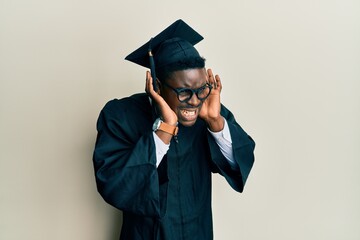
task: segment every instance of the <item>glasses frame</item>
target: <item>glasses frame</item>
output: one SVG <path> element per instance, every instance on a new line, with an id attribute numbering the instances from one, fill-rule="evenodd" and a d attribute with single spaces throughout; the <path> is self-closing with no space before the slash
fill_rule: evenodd
<path id="1" fill-rule="evenodd" d="M 179 102 L 183 103 L 184 102 L 188 102 L 193 96 L 195 94 L 197 98 L 201 101 L 203 101 L 206 99 L 207 99 L 211 92 L 213 87 L 208 83 L 207 82 L 202 86 L 201 87 L 196 89 L 186 88 L 174 88 L 166 83 L 164 82 L 163 81 L 164 86 L 165 86 L 171 89 L 177 94 L 177 99 L 178 97 Z M 202 98 L 201 99 L 198 95 L 198 93 L 206 87 L 207 87 L 210 89 L 208 94 L 206 97 Z M 180 96 L 181 92 L 183 92 L 186 91 L 191 92 L 191 96 L 183 100 L 180 100 Z"/>

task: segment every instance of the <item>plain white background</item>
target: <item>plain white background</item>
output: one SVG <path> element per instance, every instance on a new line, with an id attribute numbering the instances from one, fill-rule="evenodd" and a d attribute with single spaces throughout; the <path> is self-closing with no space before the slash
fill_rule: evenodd
<path id="1" fill-rule="evenodd" d="M 360 30 L 360 2 L 355 0 L 249 1 L 145 1 L 115 0 L 95 1 L 0 0 L 0 240 L 32 239 L 116 240 L 121 226 L 121 213 L 104 202 L 96 191 L 91 157 L 96 135 L 95 126 L 99 111 L 108 100 L 144 91 L 145 69 L 123 60 L 125 56 L 178 18 L 182 18 L 202 34 L 206 39 L 196 46 L 212 69 L 221 76 L 223 83 L 222 101 L 235 115 L 238 121 L 257 142 L 256 161 L 243 194 L 234 193 L 220 176 L 214 175 L 213 200 L 215 239 L 238 239 L 257 240 L 269 239 L 296 240 L 360 240 Z"/>

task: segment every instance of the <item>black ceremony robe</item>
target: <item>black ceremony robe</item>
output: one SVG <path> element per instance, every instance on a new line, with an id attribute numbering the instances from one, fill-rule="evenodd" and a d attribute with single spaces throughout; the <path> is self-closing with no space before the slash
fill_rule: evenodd
<path id="1" fill-rule="evenodd" d="M 127 98 L 109 101 L 101 112 L 97 124 L 98 134 L 93 159 L 98 190 L 106 202 L 123 211 L 123 223 L 120 239 L 127 240 L 188 240 L 209 240 L 213 238 L 211 199 L 211 172 L 217 172 L 224 176 L 232 188 L 239 192 L 243 191 L 244 185 L 254 161 L 253 151 L 255 146 L 254 142 L 236 122 L 231 112 L 222 105 L 221 114 L 227 121 L 232 138 L 234 158 L 240 168 L 232 169 L 209 132 L 204 121 L 200 119 L 191 127 L 179 126 L 178 142 L 172 139 L 169 149 L 158 168 L 156 166 L 156 152 L 152 131 L 152 125 L 155 119 L 147 94 L 137 94 Z"/>

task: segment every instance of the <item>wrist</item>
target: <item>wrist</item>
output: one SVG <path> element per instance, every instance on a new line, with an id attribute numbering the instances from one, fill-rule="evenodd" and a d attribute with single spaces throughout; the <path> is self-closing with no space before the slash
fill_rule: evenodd
<path id="1" fill-rule="evenodd" d="M 155 131 L 154 133 L 159 137 L 161 141 L 168 145 L 169 143 L 170 145 L 171 140 L 173 136 L 174 135 L 161 131 Z"/>
<path id="2" fill-rule="evenodd" d="M 177 127 L 178 125 L 178 121 L 174 120 L 176 121 L 162 120 L 163 122 L 164 123 L 170 126 Z"/>
<path id="3" fill-rule="evenodd" d="M 176 123 L 172 123 L 166 122 L 159 118 L 157 119 L 156 119 L 153 125 L 153 131 L 158 132 L 156 131 L 161 131 L 171 135 L 174 136 L 176 136 L 178 131 L 177 122 Z"/>
<path id="4" fill-rule="evenodd" d="M 178 126 L 178 120 L 176 115 L 174 113 L 174 116 L 160 116 L 161 121 L 167 124 L 167 125 L 176 126 L 174 127 Z"/>
<path id="5" fill-rule="evenodd" d="M 209 129 L 211 130 L 209 131 L 215 132 L 219 132 L 223 130 L 225 122 L 224 118 L 220 115 L 220 116 L 214 119 L 209 119 L 206 121 Z"/>

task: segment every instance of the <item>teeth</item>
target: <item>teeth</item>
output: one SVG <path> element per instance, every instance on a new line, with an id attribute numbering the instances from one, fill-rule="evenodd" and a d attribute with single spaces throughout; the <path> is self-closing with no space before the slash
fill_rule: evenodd
<path id="1" fill-rule="evenodd" d="M 187 116 L 191 116 L 195 115 L 195 111 L 182 110 L 183 114 Z"/>

